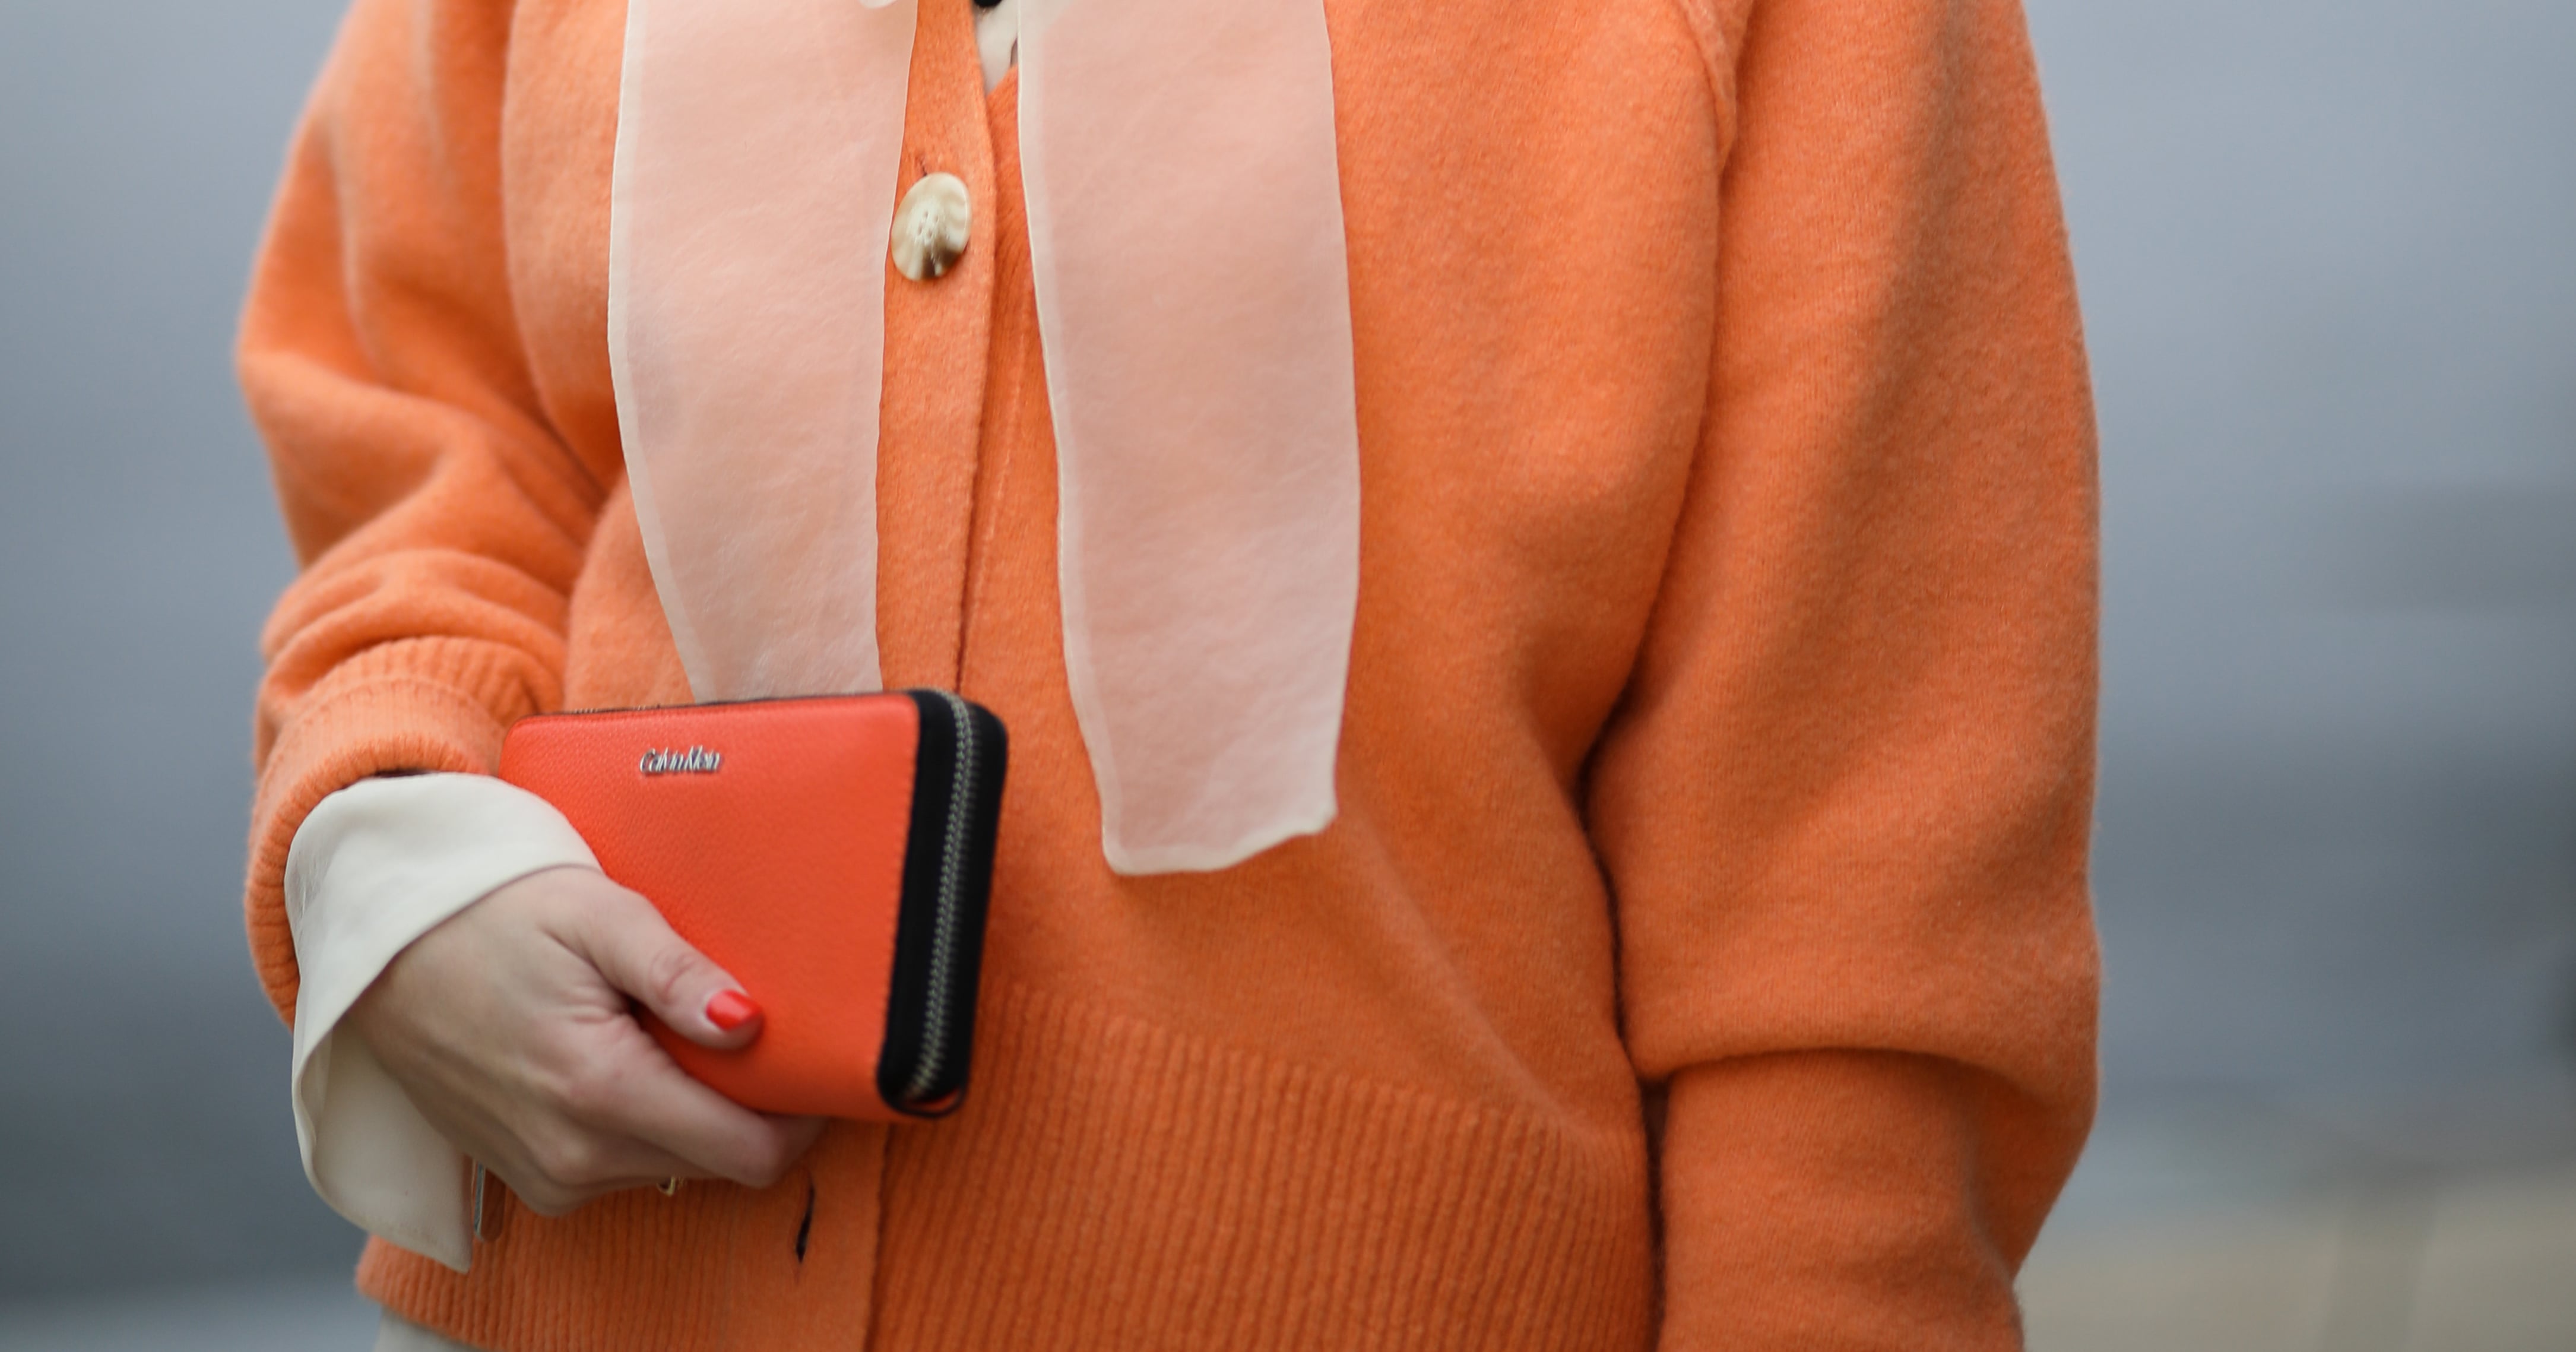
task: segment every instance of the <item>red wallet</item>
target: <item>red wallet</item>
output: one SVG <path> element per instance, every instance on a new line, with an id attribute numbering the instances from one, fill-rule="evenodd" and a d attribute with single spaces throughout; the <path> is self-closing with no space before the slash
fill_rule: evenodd
<path id="1" fill-rule="evenodd" d="M 762 1111 L 882 1121 L 937 1116 L 955 1107 L 965 1087 L 1007 743 L 1004 725 L 986 709 L 942 690 L 531 716 L 508 730 L 500 777 L 547 799 L 572 822 L 611 879 L 653 900 L 676 932 L 732 974 L 765 1011 L 760 1037 L 737 1052 L 701 1048 L 641 1012 L 638 1016 L 685 1070 L 739 1103 Z"/>

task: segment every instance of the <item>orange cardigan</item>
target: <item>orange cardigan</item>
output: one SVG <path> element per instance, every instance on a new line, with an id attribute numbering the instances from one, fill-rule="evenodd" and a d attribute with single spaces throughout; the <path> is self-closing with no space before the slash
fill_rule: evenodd
<path id="1" fill-rule="evenodd" d="M 1216 875 L 1113 876 L 1062 667 L 1054 557 L 1055 474 L 1013 147 L 1013 83 L 983 92 L 965 0 L 922 0 L 903 171 L 959 174 L 978 205 L 971 249 L 944 279 L 888 282 L 880 629 L 888 683 L 957 686 L 1005 716 L 1015 735 L 972 1102 L 934 1126 L 838 1128 L 778 1187 L 627 1194 L 557 1221 L 514 1210 L 465 1277 L 377 1242 L 359 1281 L 407 1318 L 496 1350 L 931 1348 L 2008 1348 L 2019 1340 L 2010 1280 L 2077 1153 L 2093 1106 L 2097 964 L 2086 890 L 2096 626 L 2094 441 L 2077 311 L 2026 30 L 2016 0 L 1331 0 L 1363 456 L 1363 570 L 1334 826 Z M 281 1009 L 297 998 L 280 878 L 295 827 L 322 795 L 385 768 L 490 771 L 506 724 L 536 710 L 686 701 L 624 484 L 604 336 L 606 231 L 623 6 L 606 0 L 358 0 L 296 141 L 248 306 L 240 365 L 304 570 L 267 628 L 247 913 L 258 970 Z"/>

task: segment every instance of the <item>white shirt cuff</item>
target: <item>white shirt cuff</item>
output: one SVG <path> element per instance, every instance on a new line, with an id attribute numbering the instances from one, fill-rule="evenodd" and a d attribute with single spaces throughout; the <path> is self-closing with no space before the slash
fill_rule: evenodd
<path id="1" fill-rule="evenodd" d="M 327 1205 L 362 1229 L 463 1272 L 470 1266 L 472 1246 L 464 1158 L 419 1112 L 361 1038 L 334 1036 L 340 1021 L 386 966 L 418 937 L 503 885 L 554 866 L 598 867 L 593 854 L 561 814 L 542 798 L 485 775 L 428 774 L 365 780 L 326 797 L 299 827 L 291 846 L 286 875 L 286 910 L 302 980 L 293 1030 L 291 1093 L 299 1145 L 307 1177 Z"/>

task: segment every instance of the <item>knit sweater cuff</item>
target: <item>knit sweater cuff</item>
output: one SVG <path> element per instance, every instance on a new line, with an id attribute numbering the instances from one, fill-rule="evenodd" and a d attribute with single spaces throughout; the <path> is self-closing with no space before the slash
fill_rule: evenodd
<path id="1" fill-rule="evenodd" d="M 1965 1068 L 1930 1058 L 1892 1053 L 1811 1050 L 1694 1066 L 1673 1079 L 1662 1165 L 1666 1234 L 1665 1349 L 1829 1349 L 1834 1352 L 2008 1352 L 2021 1346 L 2012 1282 L 2017 1255 L 2000 1251 L 1996 1229 L 1978 1210 L 1980 1163 Z"/>
<path id="2" fill-rule="evenodd" d="M 291 1023 L 300 982 L 284 901 L 284 881 L 291 844 L 306 816 L 329 794 L 373 775 L 413 771 L 491 773 L 496 769 L 503 735 L 510 722 L 538 710 L 524 679 L 527 655 L 503 646 L 462 639 L 407 639 L 370 648 L 340 664 L 284 709 L 261 763 L 254 809 L 245 902 L 247 928 L 255 966 L 274 1006 Z"/>

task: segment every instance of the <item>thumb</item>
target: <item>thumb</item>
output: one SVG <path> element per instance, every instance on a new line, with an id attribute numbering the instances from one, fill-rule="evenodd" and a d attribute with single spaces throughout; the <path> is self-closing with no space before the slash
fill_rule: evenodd
<path id="1" fill-rule="evenodd" d="M 607 981 L 690 1041 L 710 1048 L 731 1049 L 747 1045 L 759 1035 L 762 1010 L 729 974 L 682 939 L 647 900 L 629 891 L 619 904 L 595 908 L 584 930 L 584 953 Z"/>

